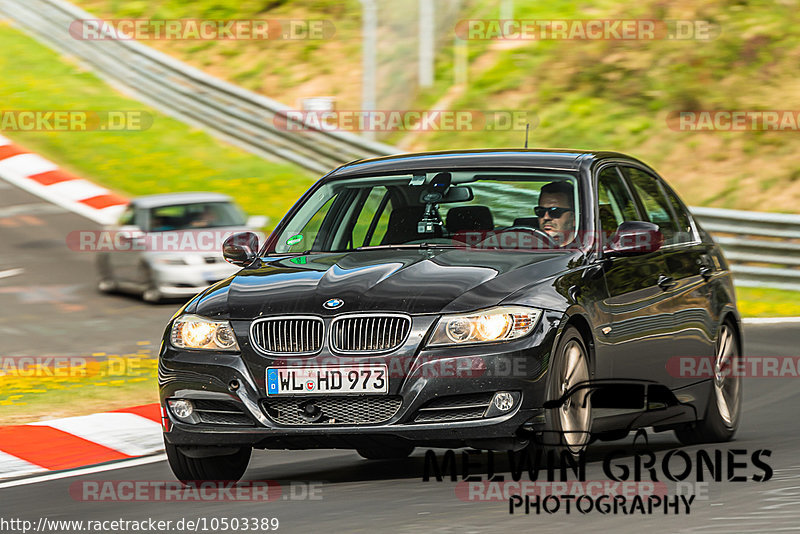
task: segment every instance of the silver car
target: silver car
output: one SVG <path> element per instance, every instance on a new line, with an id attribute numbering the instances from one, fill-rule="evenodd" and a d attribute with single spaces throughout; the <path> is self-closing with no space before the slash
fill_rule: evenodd
<path id="1" fill-rule="evenodd" d="M 260 228 L 266 223 L 266 217 L 256 216 L 247 220 L 242 210 L 226 195 L 211 193 L 173 193 L 139 197 L 130 202 L 116 224 L 105 228 L 97 240 L 98 289 L 103 292 L 125 291 L 140 294 L 146 302 L 157 302 L 166 298 L 191 297 L 210 285 L 235 273 L 240 269 L 224 260 L 221 251 L 224 239 L 234 233 Z"/>

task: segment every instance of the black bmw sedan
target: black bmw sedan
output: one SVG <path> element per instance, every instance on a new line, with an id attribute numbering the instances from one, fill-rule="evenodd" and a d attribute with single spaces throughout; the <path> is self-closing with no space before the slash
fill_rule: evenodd
<path id="1" fill-rule="evenodd" d="M 169 321 L 160 353 L 159 378 L 166 450 L 173 473 L 181 480 L 238 480 L 246 469 L 252 449 L 350 448 L 369 459 L 406 457 L 416 446 L 510 450 L 534 447 L 579 456 L 594 439 L 617 439 L 636 429 L 673 430 L 682 443 L 731 440 L 738 426 L 741 402 L 741 380 L 727 372 L 742 352 L 741 330 L 729 268 L 719 249 L 668 185 L 648 166 L 620 153 L 561 150 L 470 150 L 389 156 L 349 163 L 325 175 L 297 202 L 262 246 L 250 232 L 231 236 L 224 246 L 225 259 L 243 269 L 193 298 Z M 709 373 L 685 372 L 700 361 L 708 363 Z"/>

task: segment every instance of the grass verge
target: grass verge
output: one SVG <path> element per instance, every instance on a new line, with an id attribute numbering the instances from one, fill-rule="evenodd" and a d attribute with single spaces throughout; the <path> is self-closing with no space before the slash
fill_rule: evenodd
<path id="1" fill-rule="evenodd" d="M 19 424 L 35 421 L 114 410 L 139 405 L 158 402 L 157 375 L 157 359 L 150 354 L 128 354 L 124 355 L 110 355 L 101 360 L 94 358 L 72 358 L 69 366 L 56 363 L 50 366 L 34 365 L 17 368 L 5 360 L 0 373 L 0 425 Z"/>
<path id="2" fill-rule="evenodd" d="M 0 99 L 5 110 L 89 110 L 96 111 L 141 110 L 153 115 L 152 127 L 142 131 L 2 131 L 3 135 L 52 160 L 65 169 L 127 196 L 179 191 L 215 191 L 230 194 L 249 214 L 270 216 L 270 227 L 274 226 L 291 205 L 315 180 L 309 173 L 291 164 L 268 161 L 222 142 L 205 133 L 119 94 L 94 75 L 67 61 L 26 35 L 0 22 L 0 49 L 15 52 L 0 55 L 0 69 L 4 74 L 0 89 Z"/>
<path id="3" fill-rule="evenodd" d="M 791 317 L 800 316 L 800 292 L 767 288 L 736 287 L 738 309 L 743 317 Z"/>

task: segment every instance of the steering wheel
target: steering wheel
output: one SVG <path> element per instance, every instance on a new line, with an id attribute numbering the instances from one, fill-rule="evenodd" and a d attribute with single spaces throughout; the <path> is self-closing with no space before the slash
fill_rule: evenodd
<path id="1" fill-rule="evenodd" d="M 503 234 L 511 232 L 525 232 L 539 238 L 544 244 L 546 248 L 559 248 L 555 240 L 547 233 L 540 229 L 524 226 L 513 226 L 501 229 L 492 236 L 479 243 L 478 246 L 490 239 L 499 240 Z M 496 248 L 503 248 L 499 246 Z"/>

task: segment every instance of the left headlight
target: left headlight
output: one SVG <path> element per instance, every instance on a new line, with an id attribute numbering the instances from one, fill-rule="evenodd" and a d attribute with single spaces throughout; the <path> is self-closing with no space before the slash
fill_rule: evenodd
<path id="1" fill-rule="evenodd" d="M 445 315 L 437 323 L 428 346 L 455 345 L 505 341 L 524 337 L 532 331 L 541 314 L 541 310 L 520 306 L 501 306 L 484 310 L 465 314 Z"/>
<path id="2" fill-rule="evenodd" d="M 239 347 L 229 320 L 214 320 L 197 315 L 187 314 L 175 319 L 172 326 L 170 338 L 171 344 L 177 348 L 231 351 L 238 351 Z"/>

